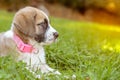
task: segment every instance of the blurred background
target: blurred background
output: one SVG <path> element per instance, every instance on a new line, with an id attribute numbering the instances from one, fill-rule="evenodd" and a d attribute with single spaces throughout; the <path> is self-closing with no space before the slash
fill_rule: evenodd
<path id="1" fill-rule="evenodd" d="M 107 24 L 120 25 L 120 0 L 0 0 L 0 7 L 1 11 L 2 9 L 6 10 L 10 12 L 14 12 L 18 10 L 23 7 L 28 6 L 28 5 L 36 7 L 43 10 L 44 11 L 49 15 L 57 17 L 65 18 L 73 20 L 84 21 L 96 22 L 101 23 Z"/>

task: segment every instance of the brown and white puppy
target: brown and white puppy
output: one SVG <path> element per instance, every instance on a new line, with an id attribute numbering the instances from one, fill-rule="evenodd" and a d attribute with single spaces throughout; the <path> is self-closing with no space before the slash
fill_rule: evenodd
<path id="1" fill-rule="evenodd" d="M 27 63 L 27 68 L 36 70 L 40 69 L 42 73 L 54 72 L 53 71 L 55 70 L 51 68 L 46 64 L 45 55 L 45 54 L 44 50 L 43 45 L 50 44 L 55 41 L 58 36 L 58 34 L 56 30 L 50 25 L 49 20 L 46 14 L 40 10 L 32 7 L 25 7 L 17 12 L 14 17 L 12 24 L 11 29 L 6 32 L 1 33 L 0 36 L 0 56 L 5 56 L 9 54 L 16 55 L 17 55 L 17 58 L 16 58 L 18 61 L 21 60 L 26 63 Z M 33 46 L 32 47 L 36 50 L 34 50 L 30 52 L 23 52 L 19 50 L 17 44 L 20 45 L 14 41 L 14 35 L 16 35 L 22 40 L 24 44 L 28 44 Z M 53 73 L 55 73 L 56 74 L 61 74 L 57 71 Z"/>

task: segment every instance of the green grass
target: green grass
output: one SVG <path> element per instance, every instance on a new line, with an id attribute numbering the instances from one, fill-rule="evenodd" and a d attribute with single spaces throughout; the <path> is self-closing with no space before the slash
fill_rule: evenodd
<path id="1" fill-rule="evenodd" d="M 51 23 L 58 31 L 60 35 L 57 43 L 45 47 L 47 63 L 53 68 L 58 69 L 62 74 L 61 76 L 49 75 L 51 76 L 43 75 L 42 76 L 41 80 L 75 80 L 71 78 L 73 74 L 76 75 L 76 80 L 120 80 L 120 39 L 119 41 L 120 35 L 120 31 L 119 26 L 115 26 L 99 24 L 95 23 L 75 21 L 68 20 L 57 18 L 51 17 Z M 16 63 L 11 57 L 6 57 L 4 58 L 0 58 L 0 80 L 36 80 L 32 74 L 27 70 L 24 68 L 25 64 L 21 62 Z M 0 11 L 0 32 L 5 31 L 9 29 L 12 21 L 13 15 L 13 13 L 9 13 L 2 11 Z M 64 77 L 67 76 L 68 78 Z"/>

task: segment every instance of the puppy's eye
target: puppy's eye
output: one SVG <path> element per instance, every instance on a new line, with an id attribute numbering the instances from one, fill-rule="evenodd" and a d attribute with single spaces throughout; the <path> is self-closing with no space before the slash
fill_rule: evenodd
<path id="1" fill-rule="evenodd" d="M 39 27 L 41 24 L 41 26 L 45 25 L 45 22 L 42 22 L 37 24 Z"/>
<path id="2" fill-rule="evenodd" d="M 37 26 L 40 26 L 41 24 L 42 23 L 38 23 Z"/>
<path id="3" fill-rule="evenodd" d="M 45 26 L 45 22 L 43 22 L 42 21 L 41 26 Z"/>
<path id="4" fill-rule="evenodd" d="M 40 23 L 38 23 L 37 26 L 39 26 L 43 28 L 43 29 L 47 29 L 47 24 L 44 22 Z"/>

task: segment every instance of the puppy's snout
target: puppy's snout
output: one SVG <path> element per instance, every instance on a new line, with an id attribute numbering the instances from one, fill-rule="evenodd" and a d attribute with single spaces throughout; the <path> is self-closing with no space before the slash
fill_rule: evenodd
<path id="1" fill-rule="evenodd" d="M 53 34 L 56 40 L 56 38 L 60 35 L 56 32 L 54 32 Z"/>

